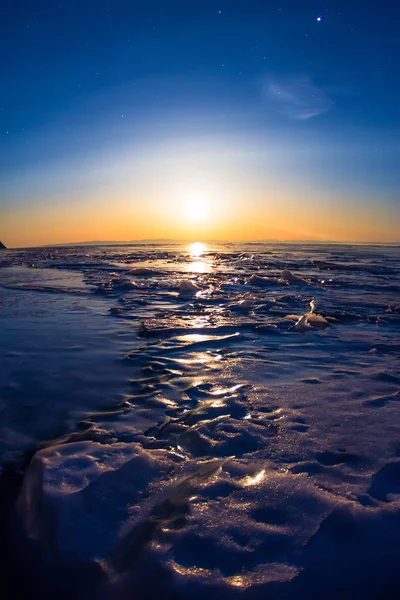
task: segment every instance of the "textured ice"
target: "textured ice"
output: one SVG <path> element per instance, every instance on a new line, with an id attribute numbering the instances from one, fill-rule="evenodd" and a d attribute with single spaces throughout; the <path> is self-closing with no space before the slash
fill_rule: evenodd
<path id="1" fill-rule="evenodd" d="M 2 465 L 6 474 L 24 452 L 34 455 L 9 518 L 11 541 L 6 549 L 21 577 L 12 586 L 27 584 L 32 598 L 63 598 L 188 600 L 192 599 L 299 600 L 397 599 L 399 586 L 400 490 L 400 386 L 398 326 L 399 248 L 316 245 L 255 244 L 210 246 L 201 257 L 192 257 L 188 248 L 169 245 L 13 250 L 0 257 L 0 401 Z"/>
<path id="2" fill-rule="evenodd" d="M 264 286 L 275 285 L 279 283 L 279 281 L 277 278 L 260 276 L 255 274 L 252 274 L 248 282 L 252 285 L 264 287 Z"/>
<path id="3" fill-rule="evenodd" d="M 290 271 L 290 270 L 286 269 L 282 272 L 281 277 L 282 281 L 286 282 L 290 284 L 300 283 L 305 284 L 306 282 L 305 280 L 298 276 L 294 274 Z"/>
<path id="4" fill-rule="evenodd" d="M 26 533 L 31 539 L 46 540 L 46 544 L 57 549 L 59 557 L 68 562 L 105 558 L 117 543 L 120 528 L 132 517 L 132 507 L 150 481 L 169 471 L 170 465 L 166 460 L 166 453 L 161 450 L 150 453 L 137 444 L 125 443 L 102 444 L 93 442 L 75 442 L 51 446 L 36 453 L 28 469 L 17 506 Z"/>
<path id="5" fill-rule="evenodd" d="M 290 328 L 290 331 L 294 331 L 303 332 L 308 330 L 311 326 L 309 322 L 309 313 L 306 314 L 301 316 L 297 321 L 295 325 Z"/>
<path id="6" fill-rule="evenodd" d="M 195 295 L 200 291 L 199 287 L 195 285 L 192 281 L 184 281 L 180 283 L 179 288 L 179 297 L 182 298 L 191 298 Z"/>

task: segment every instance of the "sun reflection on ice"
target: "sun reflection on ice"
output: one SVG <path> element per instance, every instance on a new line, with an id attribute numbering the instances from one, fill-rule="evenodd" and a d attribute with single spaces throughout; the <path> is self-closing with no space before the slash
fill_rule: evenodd
<path id="1" fill-rule="evenodd" d="M 186 269 L 188 272 L 200 274 L 208 272 L 208 267 L 205 262 L 201 261 L 195 261 L 189 264 Z"/>
<path id="2" fill-rule="evenodd" d="M 260 483 L 264 480 L 266 472 L 264 468 L 263 470 L 258 473 L 254 476 L 248 476 L 241 480 L 241 484 L 246 487 L 258 485 Z"/>
<path id="3" fill-rule="evenodd" d="M 206 245 L 203 243 L 199 242 L 195 242 L 195 243 L 190 244 L 189 249 L 191 258 L 199 258 L 204 254 L 207 249 Z"/>
<path id="4" fill-rule="evenodd" d="M 191 260 L 186 266 L 186 271 L 190 273 L 194 273 L 198 274 L 209 273 L 213 271 L 213 261 L 211 255 L 207 256 L 208 247 L 204 243 L 200 242 L 195 242 L 188 246 L 189 255 Z"/>
<path id="5" fill-rule="evenodd" d="M 226 402 L 225 404 L 222 400 L 218 400 L 213 402 L 212 402 L 210 406 L 214 408 L 221 408 L 226 406 Z"/>
<path id="6" fill-rule="evenodd" d="M 210 392 L 212 395 L 217 396 L 229 393 L 233 393 L 235 392 L 242 387 L 243 387 L 243 384 L 237 384 L 229 388 L 217 388 Z"/>

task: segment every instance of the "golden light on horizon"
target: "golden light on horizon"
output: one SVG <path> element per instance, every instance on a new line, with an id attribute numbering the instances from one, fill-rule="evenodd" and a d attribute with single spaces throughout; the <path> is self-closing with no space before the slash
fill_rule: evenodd
<path id="1" fill-rule="evenodd" d="M 195 259 L 199 258 L 203 255 L 207 248 L 205 244 L 201 242 L 195 242 L 191 244 L 190 244 L 189 248 L 190 256 Z"/>

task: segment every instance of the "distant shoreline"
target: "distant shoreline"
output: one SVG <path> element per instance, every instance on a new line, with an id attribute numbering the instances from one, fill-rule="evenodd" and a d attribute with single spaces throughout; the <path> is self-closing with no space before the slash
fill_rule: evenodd
<path id="1" fill-rule="evenodd" d="M 349 246 L 390 247 L 400 247 L 400 242 L 374 242 L 352 241 L 339 241 L 331 240 L 327 241 L 319 240 L 282 240 L 276 239 L 228 241 L 230 240 L 213 240 L 207 239 L 202 241 L 206 244 L 225 245 L 223 244 L 242 245 L 279 244 L 291 245 L 296 244 L 331 245 Z M 190 245 L 194 240 L 180 239 L 168 239 L 160 238 L 158 239 L 149 239 L 125 241 L 117 241 L 111 240 L 58 243 L 33 246 L 20 246 L 12 247 L 8 246 L 2 249 L 9 250 L 27 248 L 47 248 L 70 247 L 101 246 L 127 246 L 158 245 L 163 244 L 168 245 L 185 244 Z"/>

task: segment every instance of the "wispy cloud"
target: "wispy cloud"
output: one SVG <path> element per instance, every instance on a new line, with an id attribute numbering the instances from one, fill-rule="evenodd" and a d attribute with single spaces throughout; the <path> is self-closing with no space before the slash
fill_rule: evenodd
<path id="1" fill-rule="evenodd" d="M 268 100 L 274 103 L 282 113 L 291 119 L 303 121 L 311 119 L 327 112 L 332 108 L 333 104 L 325 91 L 315 85 L 308 77 L 303 76 L 294 78 L 274 80 L 268 80 L 264 85 L 264 92 Z"/>

